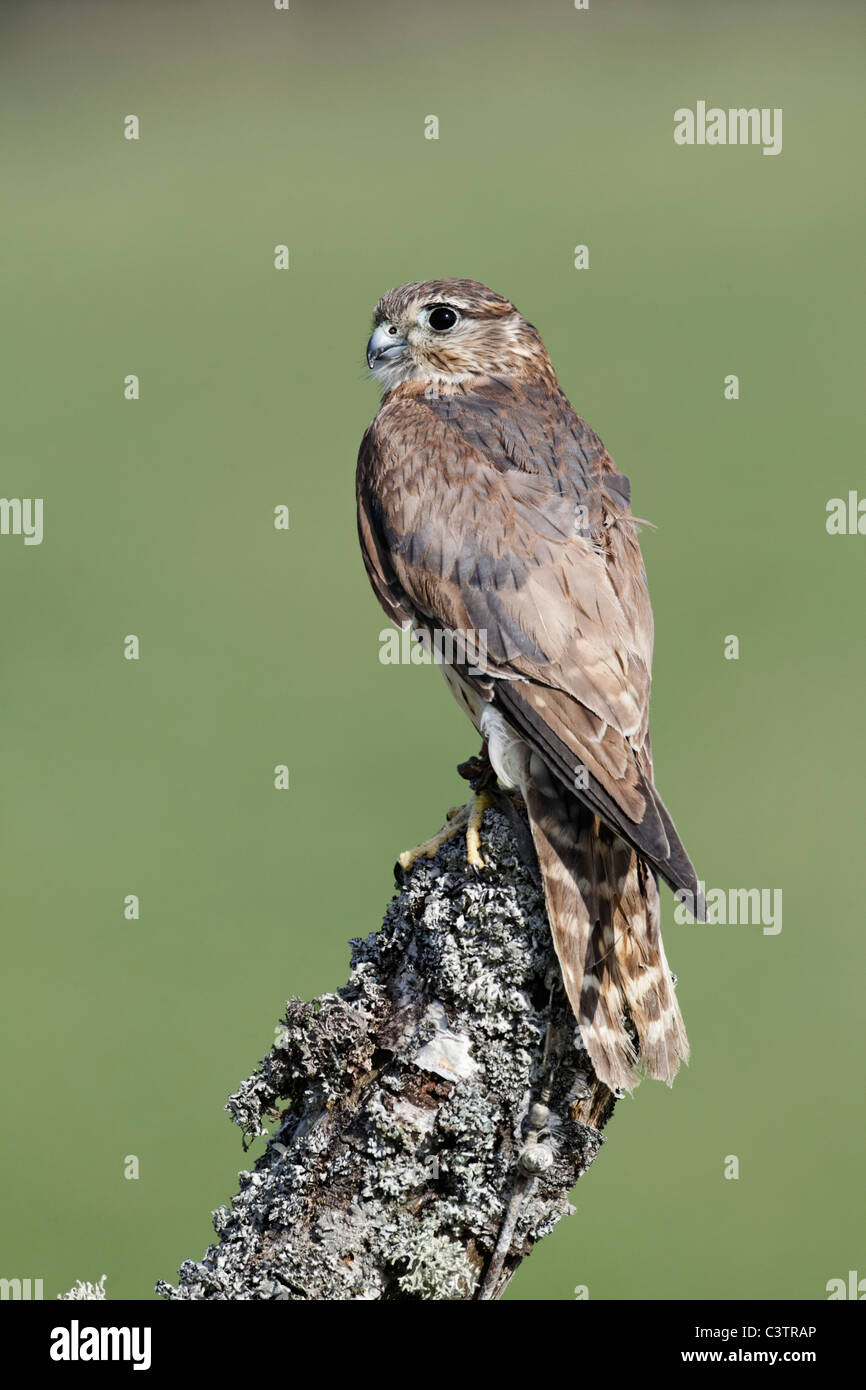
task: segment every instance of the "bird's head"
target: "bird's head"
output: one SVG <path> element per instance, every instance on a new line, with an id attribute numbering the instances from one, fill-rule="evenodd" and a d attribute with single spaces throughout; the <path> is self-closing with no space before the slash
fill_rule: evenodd
<path id="1" fill-rule="evenodd" d="M 417 382 L 442 390 L 477 377 L 516 375 L 530 368 L 551 373 L 550 363 L 537 330 L 527 322 L 509 301 L 478 282 L 459 278 L 406 284 L 391 290 L 382 297 L 374 311 L 374 329 L 367 345 L 367 366 L 386 392 L 406 382 Z"/>

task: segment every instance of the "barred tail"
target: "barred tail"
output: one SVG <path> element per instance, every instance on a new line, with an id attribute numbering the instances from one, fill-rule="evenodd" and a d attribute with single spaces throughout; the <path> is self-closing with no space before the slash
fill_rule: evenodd
<path id="1" fill-rule="evenodd" d="M 681 1060 L 688 1060 L 689 1048 L 661 938 L 658 888 L 654 872 L 637 852 L 572 796 L 545 779 L 544 790 L 528 779 L 523 789 L 540 866 L 552 935 L 568 996 L 579 1023 L 584 1043 L 598 1076 L 612 1089 L 632 1090 L 640 1080 L 639 1071 L 671 1083 Z"/>

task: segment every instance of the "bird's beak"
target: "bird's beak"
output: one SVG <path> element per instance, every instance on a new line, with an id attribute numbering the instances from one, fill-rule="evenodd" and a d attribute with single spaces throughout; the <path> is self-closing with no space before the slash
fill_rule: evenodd
<path id="1" fill-rule="evenodd" d="M 366 355 L 368 366 L 371 370 L 376 362 L 393 362 L 402 356 L 408 345 L 406 339 L 394 333 L 390 324 L 379 324 L 367 342 Z"/>

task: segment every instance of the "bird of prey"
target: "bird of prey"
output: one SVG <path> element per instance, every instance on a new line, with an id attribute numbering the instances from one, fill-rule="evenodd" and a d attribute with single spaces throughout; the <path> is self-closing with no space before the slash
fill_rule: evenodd
<path id="1" fill-rule="evenodd" d="M 655 787 L 648 724 L 654 624 L 627 478 L 619 473 L 600 439 L 573 409 L 560 386 L 538 331 L 505 298 L 472 280 L 448 279 L 402 285 L 386 293 L 376 306 L 366 361 L 385 394 L 360 446 L 357 474 L 358 528 L 365 566 L 381 606 L 394 621 L 439 640 L 451 657 L 441 667 L 453 692 L 474 723 L 499 784 L 523 797 L 538 858 L 551 930 L 567 993 L 596 1074 L 613 1090 L 631 1090 L 644 1073 L 670 1082 L 690 1051 L 660 933 L 658 876 L 701 901 L 694 869 Z M 485 802 L 481 800 L 456 824 L 468 824 L 469 862 L 481 863 L 477 834 Z"/>

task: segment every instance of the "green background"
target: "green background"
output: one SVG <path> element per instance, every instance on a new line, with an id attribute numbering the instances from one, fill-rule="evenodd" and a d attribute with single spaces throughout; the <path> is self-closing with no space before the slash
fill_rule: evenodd
<path id="1" fill-rule="evenodd" d="M 827 1280 L 866 1268 L 862 1239 L 863 572 L 866 538 L 826 534 L 826 501 L 865 486 L 862 443 L 862 16 L 854 5 L 559 3 L 315 4 L 37 4 L 4 5 L 0 67 L 4 216 L 2 495 L 45 498 L 44 544 L 0 537 L 3 578 L 2 1092 L 0 1277 L 44 1277 L 46 1297 L 107 1272 L 109 1297 L 142 1299 L 211 1241 L 210 1210 L 230 1200 L 246 1160 L 223 1101 L 269 1047 L 285 997 L 334 990 L 347 978 L 348 938 L 379 926 L 397 852 L 435 829 L 463 787 L 453 768 L 478 742 L 434 669 L 379 664 L 380 612 L 365 577 L 355 535 L 353 470 L 359 439 L 377 404 L 362 358 L 374 302 L 394 283 L 445 275 L 475 277 L 508 295 L 541 331 L 565 390 L 632 480 L 635 513 L 658 524 L 642 538 L 657 624 L 652 733 L 658 784 L 707 886 L 782 888 L 784 928 L 676 926 L 667 890 L 662 921 L 694 1055 L 672 1090 L 647 1082 L 617 1110 L 603 1153 L 574 1196 L 578 1207 L 522 1266 L 509 1298 L 568 1300 L 582 1283 L 594 1298 L 824 1298 Z M 784 149 L 676 147 L 672 112 L 697 102 L 784 108 Z M 572 269 L 575 244 L 589 244 L 590 270 Z M 140 375 L 141 400 L 123 400 L 126 374 Z M 726 374 L 740 375 L 740 401 L 723 400 Z M 290 791 L 273 789 L 275 764 L 289 764 Z M 140 894 L 141 920 L 124 920 L 126 894 Z M 277 504 L 291 507 L 289 533 L 272 528 Z M 275 244 L 290 246 L 291 269 L 273 269 Z M 123 660 L 126 634 L 139 635 L 141 660 Z M 125 1155 L 140 1157 L 140 1180 L 123 1179 Z M 121 134 L 128 113 L 142 122 L 138 143 Z M 740 637 L 740 660 L 723 659 L 726 635 Z M 423 138 L 427 114 L 440 117 L 439 142 Z M 725 1156 L 739 1156 L 740 1179 L 724 1179 Z"/>

